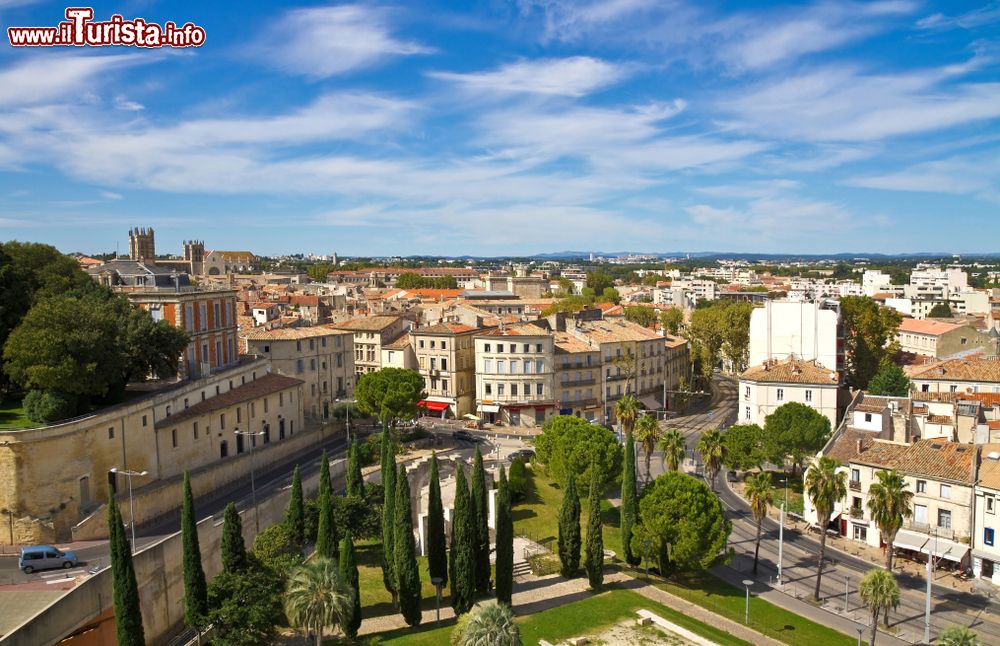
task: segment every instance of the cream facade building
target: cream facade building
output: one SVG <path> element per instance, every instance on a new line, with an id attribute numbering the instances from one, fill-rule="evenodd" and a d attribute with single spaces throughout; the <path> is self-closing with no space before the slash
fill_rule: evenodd
<path id="1" fill-rule="evenodd" d="M 602 373 L 600 348 L 597 344 L 577 337 L 565 332 L 554 332 L 555 385 L 560 414 L 577 416 L 588 420 L 601 419 L 603 415 L 603 404 L 601 378 Z"/>
<path id="2" fill-rule="evenodd" d="M 759 366 L 752 367 L 741 374 L 739 381 L 738 421 L 742 424 L 755 424 L 763 427 L 766 417 L 786 403 L 797 402 L 813 408 L 829 420 L 831 430 L 836 428 L 838 423 L 838 402 L 840 383 L 837 373 L 822 367 L 811 361 L 789 360 L 784 361 L 770 360 Z"/>
<path id="3" fill-rule="evenodd" d="M 475 348 L 477 412 L 485 422 L 527 427 L 539 427 L 550 417 L 558 413 L 554 390 L 554 339 L 548 328 L 532 323 L 525 323 L 486 330 L 477 334 L 474 339 Z"/>
<path id="4" fill-rule="evenodd" d="M 1000 444 L 986 444 L 981 447 L 979 471 L 975 489 L 975 528 L 973 532 L 972 553 L 972 568 L 974 576 L 987 580 L 1000 587 L 1000 545 L 997 541 L 997 535 L 1000 530 L 1000 481 Z"/>
<path id="5" fill-rule="evenodd" d="M 424 379 L 427 396 L 422 405 L 429 415 L 459 417 L 476 412 L 476 358 L 475 336 L 483 330 L 468 325 L 442 322 L 438 324 L 415 329 L 410 333 L 417 368 Z"/>
<path id="6" fill-rule="evenodd" d="M 356 374 L 360 375 L 381 370 L 382 347 L 392 342 L 410 329 L 410 322 L 400 316 L 386 315 L 378 315 L 366 317 L 357 318 L 334 325 L 335 328 L 352 332 L 354 336 L 354 362 Z"/>

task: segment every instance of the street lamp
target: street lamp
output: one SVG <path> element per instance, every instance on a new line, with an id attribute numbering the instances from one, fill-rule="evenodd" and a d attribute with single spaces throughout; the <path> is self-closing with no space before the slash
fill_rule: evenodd
<path id="1" fill-rule="evenodd" d="M 112 473 L 125 475 L 127 479 L 127 483 L 129 498 L 130 520 L 130 525 L 132 544 L 132 554 L 136 550 L 135 543 L 136 539 L 135 534 L 135 527 L 134 504 L 132 489 L 132 477 L 144 477 L 149 474 L 145 470 L 140 472 L 129 470 L 121 470 L 115 467 L 110 470 Z"/>
<path id="2" fill-rule="evenodd" d="M 437 612 L 436 623 L 440 625 L 440 607 L 442 592 L 442 586 L 444 579 L 441 577 L 431 577 L 431 583 L 436 587 L 436 610 Z"/>
<path id="3" fill-rule="evenodd" d="M 849 581 L 850 577 L 848 573 L 845 577 L 845 592 L 844 611 L 845 616 L 848 612 L 849 602 Z"/>
<path id="4" fill-rule="evenodd" d="M 250 437 L 250 462 L 251 488 L 252 504 L 254 508 L 255 524 L 256 534 L 260 533 L 259 517 L 255 489 L 255 478 L 254 467 L 253 450 L 255 442 L 255 437 L 264 435 L 264 431 L 258 432 L 240 431 L 238 427 L 234 430 L 234 435 L 239 436 Z"/>
<path id="5" fill-rule="evenodd" d="M 338 403 L 346 403 L 346 438 L 348 446 L 350 445 L 350 410 L 352 404 L 356 403 L 356 400 L 342 399 L 339 398 L 335 400 Z"/>
<path id="6" fill-rule="evenodd" d="M 859 622 L 856 626 L 856 629 L 858 633 L 858 646 L 861 646 L 862 641 L 862 635 L 866 627 L 865 625 Z"/>
<path id="7" fill-rule="evenodd" d="M 931 608 L 932 588 L 935 555 L 938 550 L 937 535 L 938 537 L 937 529 L 935 526 L 934 531 L 934 548 L 928 556 L 927 564 L 926 568 L 927 572 L 925 607 L 924 638 L 924 643 L 930 643 Z"/>
<path id="8" fill-rule="evenodd" d="M 748 579 L 741 581 L 746 588 L 745 615 L 745 624 L 749 624 L 749 607 L 750 587 L 754 582 Z"/>
<path id="9" fill-rule="evenodd" d="M 778 588 L 781 589 L 782 581 L 783 549 L 783 534 L 785 510 L 785 504 L 784 501 L 781 505 L 779 527 L 779 544 L 777 570 L 777 578 Z"/>

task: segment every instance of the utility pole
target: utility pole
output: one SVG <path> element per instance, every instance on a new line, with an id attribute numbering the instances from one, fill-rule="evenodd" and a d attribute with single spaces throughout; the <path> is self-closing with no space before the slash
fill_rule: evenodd
<path id="1" fill-rule="evenodd" d="M 260 533 L 259 514 L 256 497 L 255 486 L 255 474 L 253 452 L 256 436 L 260 436 L 265 435 L 263 431 L 259 432 L 241 431 L 236 427 L 233 434 L 240 436 L 249 437 L 250 449 L 249 447 L 250 459 L 251 493 L 252 503 L 254 510 L 256 535 Z"/>

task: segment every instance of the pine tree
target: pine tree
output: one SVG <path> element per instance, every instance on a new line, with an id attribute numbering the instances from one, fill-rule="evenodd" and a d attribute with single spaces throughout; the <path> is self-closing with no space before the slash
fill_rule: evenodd
<path id="1" fill-rule="evenodd" d="M 603 582 L 604 548 L 602 530 L 601 505 L 603 493 L 597 465 L 593 464 L 591 470 L 592 475 L 590 488 L 588 508 L 588 525 L 585 566 L 591 588 L 596 590 L 600 588 Z"/>
<path id="2" fill-rule="evenodd" d="M 630 432 L 626 436 L 622 473 L 620 519 L 623 553 L 623 559 L 631 566 L 637 566 L 640 562 L 639 555 L 633 553 L 631 547 L 632 532 L 636 521 L 638 510 L 634 443 Z"/>
<path id="3" fill-rule="evenodd" d="M 113 492 L 109 486 L 108 516 L 109 532 L 109 550 L 113 584 L 113 603 L 117 634 L 117 643 L 121 646 L 144 646 L 145 642 L 140 602 L 132 559 L 130 546 L 126 537 L 122 516 L 114 499 Z"/>
<path id="4" fill-rule="evenodd" d="M 329 464 L 326 451 L 324 450 L 321 458 L 319 488 L 317 498 L 317 503 L 319 511 L 315 551 L 318 556 L 329 558 L 336 558 L 338 541 L 336 524 L 333 514 L 333 499 L 329 471 Z"/>
<path id="5" fill-rule="evenodd" d="M 360 457 L 360 447 L 357 440 L 351 443 L 348 456 L 347 483 L 347 495 L 359 497 L 364 497 L 364 483 L 361 470 Z"/>
<path id="6" fill-rule="evenodd" d="M 496 594 L 498 602 L 511 605 L 512 599 L 513 573 L 513 526 L 509 486 L 505 470 L 501 464 L 499 478 L 499 485 L 496 515 Z"/>
<path id="7" fill-rule="evenodd" d="M 296 465 L 293 474 L 292 484 L 290 498 L 286 512 L 286 522 L 289 526 L 292 537 L 295 543 L 300 549 L 304 546 L 305 536 L 305 526 L 304 505 L 300 472 L 298 465 Z"/>
<path id="8" fill-rule="evenodd" d="M 489 539 L 487 489 L 485 481 L 485 472 L 482 456 L 477 444 L 473 464 L 471 489 L 472 515 L 474 527 L 473 541 L 475 572 L 475 586 L 477 594 L 486 595 L 489 591 L 491 574 L 490 563 L 490 537 Z"/>
<path id="9" fill-rule="evenodd" d="M 185 612 L 185 621 L 188 626 L 199 628 L 204 624 L 208 613 L 207 588 L 199 542 L 196 515 L 188 473 L 185 471 L 183 482 L 183 501 L 181 517 L 182 547 Z"/>
<path id="10" fill-rule="evenodd" d="M 475 591 L 474 554 L 472 541 L 474 529 L 472 519 L 470 495 L 463 467 L 458 465 L 456 471 L 456 484 L 455 503 L 453 512 L 450 555 L 451 603 L 456 614 L 463 614 L 469 611 L 473 604 Z"/>
<path id="11" fill-rule="evenodd" d="M 419 625 L 421 618 L 421 585 L 415 550 L 409 483 L 404 465 L 399 465 L 395 485 L 396 494 L 394 547 L 395 551 L 395 572 L 397 580 L 399 607 L 406 623 L 411 626 Z"/>
<path id="12" fill-rule="evenodd" d="M 341 626 L 350 639 L 356 638 L 362 620 L 361 609 L 359 575 L 352 537 L 348 534 L 341 541 L 339 551 L 340 556 L 339 565 L 343 579 L 350 585 L 353 590 L 354 596 L 350 611 Z"/>
<path id="13" fill-rule="evenodd" d="M 558 533 L 558 547 L 561 566 L 561 574 L 568 579 L 574 577 L 579 569 L 581 550 L 580 503 L 574 476 L 569 475 L 560 511 Z"/>
<path id="14" fill-rule="evenodd" d="M 248 559 L 243 535 L 241 518 L 234 503 L 230 502 L 225 508 L 223 532 L 221 539 L 221 556 L 224 571 L 231 573 L 244 570 L 248 564 Z"/>
<path id="15" fill-rule="evenodd" d="M 381 443 L 381 476 L 383 488 L 382 529 L 382 566 L 384 587 L 391 593 L 394 606 L 397 600 L 397 587 L 394 569 L 394 557 L 395 481 L 395 459 L 392 439 L 387 425 L 382 432 Z"/>
<path id="16" fill-rule="evenodd" d="M 448 570 L 447 552 L 445 538 L 445 527 L 439 477 L 439 469 L 436 454 L 432 453 L 430 472 L 429 495 L 427 507 L 427 548 L 428 568 L 431 579 L 438 578 L 442 580 L 441 587 L 447 586 Z"/>

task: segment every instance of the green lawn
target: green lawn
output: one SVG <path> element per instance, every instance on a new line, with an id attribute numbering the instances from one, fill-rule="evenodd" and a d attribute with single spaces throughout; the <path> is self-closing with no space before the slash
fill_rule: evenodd
<path id="1" fill-rule="evenodd" d="M 0 401 L 0 429 L 10 429 L 25 428 L 35 426 L 35 423 L 28 419 L 24 412 L 20 400 L 15 400 L 9 399 Z"/>
<path id="2" fill-rule="evenodd" d="M 541 638 L 554 643 L 571 637 L 597 633 L 624 620 L 635 618 L 637 609 L 647 609 L 676 624 L 720 644 L 741 646 L 748 643 L 735 638 L 723 631 L 695 620 L 660 604 L 651 601 L 633 591 L 621 589 L 611 589 L 585 599 L 527 616 L 518 617 L 524 644 L 537 644 Z M 440 628 L 432 626 L 421 627 L 416 630 L 399 630 L 381 635 L 381 644 L 402 644 L 418 646 L 430 646 L 447 644 L 453 627 L 453 622 Z"/>
<path id="3" fill-rule="evenodd" d="M 770 471 L 775 490 L 774 493 L 774 508 L 779 509 L 782 502 L 787 499 L 786 512 L 796 513 L 800 515 L 804 514 L 803 489 L 802 479 L 801 475 L 791 476 L 789 472 L 774 471 Z"/>
<path id="4" fill-rule="evenodd" d="M 358 565 L 363 619 L 393 613 L 391 596 L 384 586 L 381 565 L 381 541 L 364 541 L 356 544 L 356 554 Z M 422 585 L 422 608 L 431 609 L 435 607 L 435 587 L 431 584 L 426 557 L 418 557 L 418 563 Z M 448 588 L 442 590 L 442 607 L 448 603 Z"/>

